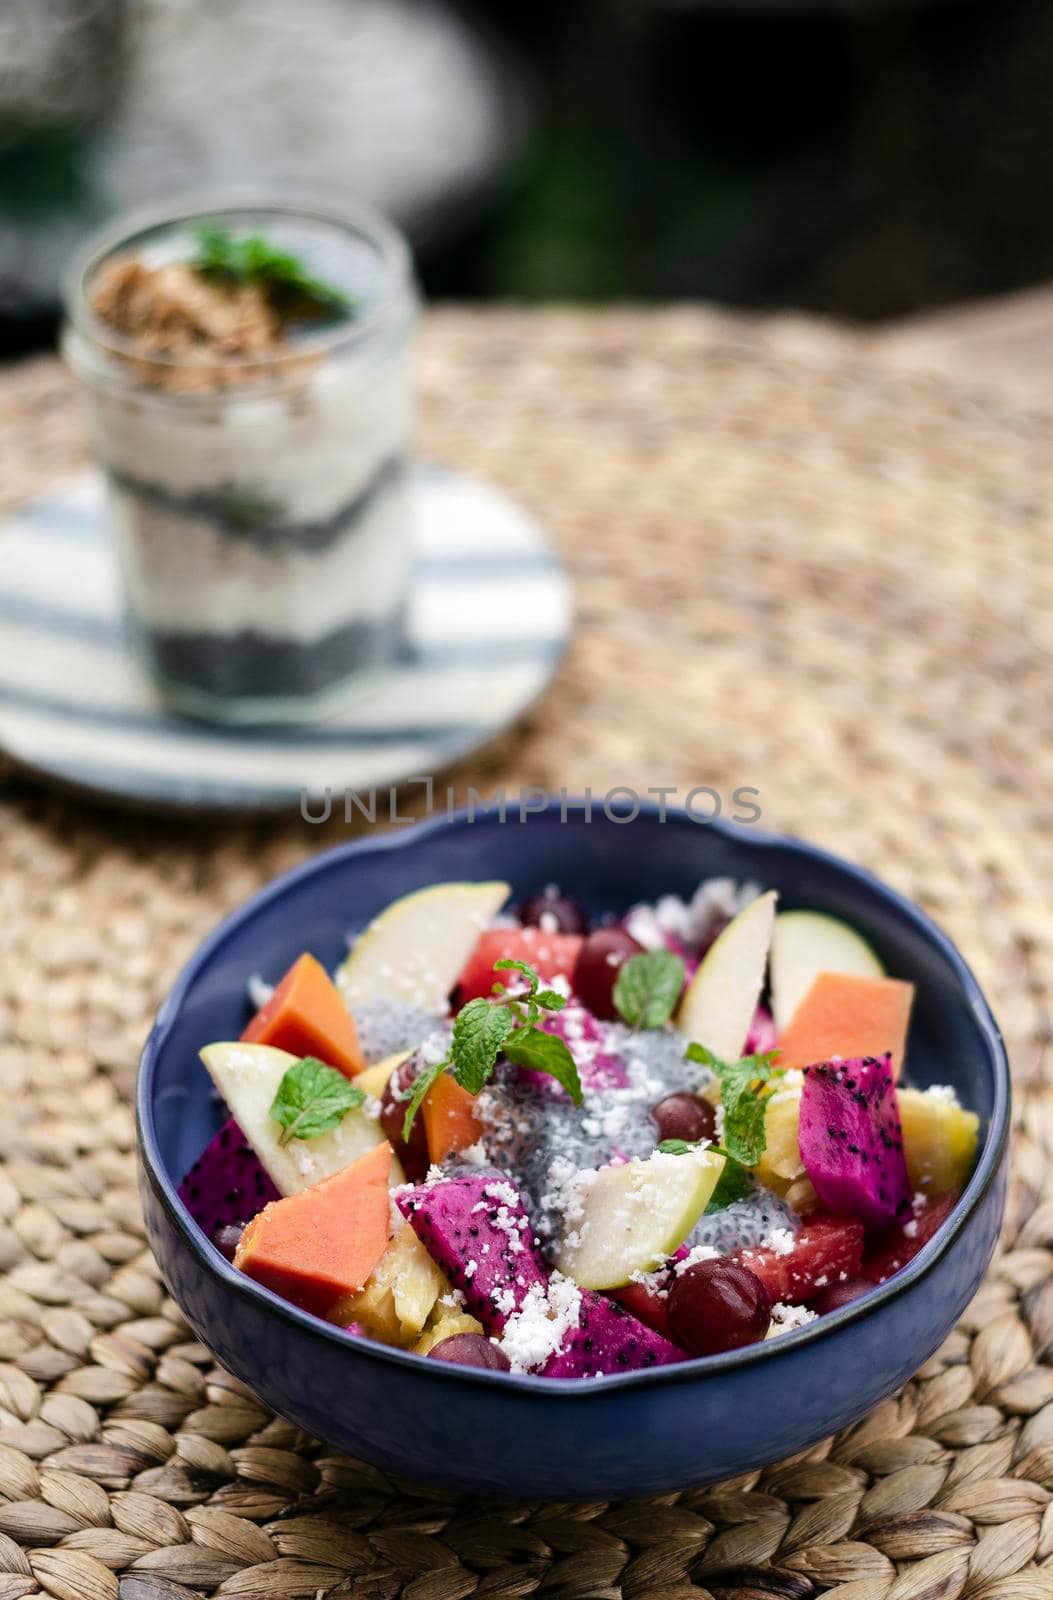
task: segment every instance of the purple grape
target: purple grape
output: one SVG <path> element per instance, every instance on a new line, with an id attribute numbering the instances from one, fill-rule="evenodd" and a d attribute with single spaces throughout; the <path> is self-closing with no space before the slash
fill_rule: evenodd
<path id="1" fill-rule="evenodd" d="M 424 1120 L 419 1114 L 414 1120 L 408 1144 L 402 1135 L 408 1104 L 407 1099 L 398 1097 L 407 1094 L 420 1069 L 419 1057 L 414 1053 L 396 1069 L 384 1089 L 379 1118 L 380 1124 L 409 1181 L 418 1182 L 426 1176 L 430 1164 Z"/>
<path id="2" fill-rule="evenodd" d="M 857 1277 L 833 1283 L 824 1288 L 811 1302 L 811 1308 L 821 1315 L 831 1312 L 849 1304 L 874 1287 L 873 1283 L 866 1279 Z"/>
<path id="3" fill-rule="evenodd" d="M 702 1139 L 712 1139 L 715 1131 L 715 1113 L 708 1101 L 686 1092 L 676 1092 L 665 1097 L 651 1109 L 650 1116 L 657 1129 L 659 1140 L 679 1139 L 692 1143 Z"/>
<path id="4" fill-rule="evenodd" d="M 509 1360 L 501 1348 L 483 1334 L 465 1332 L 450 1336 L 436 1344 L 428 1353 L 430 1357 L 453 1364 L 482 1369 L 506 1371 L 510 1368 Z"/>
<path id="5" fill-rule="evenodd" d="M 771 1299 L 768 1289 L 754 1273 L 741 1264 L 728 1260 L 697 1261 L 674 1279 L 667 1304 L 670 1329 L 674 1341 L 693 1355 L 700 1356 L 737 1349 L 762 1339 L 768 1330 L 771 1316 Z"/>
<path id="6" fill-rule="evenodd" d="M 586 938 L 578 954 L 572 978 L 572 990 L 594 1017 L 604 1020 L 615 1020 L 618 1014 L 613 1001 L 613 991 L 619 969 L 629 958 L 642 952 L 643 948 L 624 928 L 614 926 L 596 930 Z"/>
<path id="7" fill-rule="evenodd" d="M 518 909 L 518 918 L 522 926 L 535 926 L 549 933 L 576 934 L 583 935 L 588 932 L 588 918 L 583 908 L 577 903 L 550 887 L 522 902 Z"/>

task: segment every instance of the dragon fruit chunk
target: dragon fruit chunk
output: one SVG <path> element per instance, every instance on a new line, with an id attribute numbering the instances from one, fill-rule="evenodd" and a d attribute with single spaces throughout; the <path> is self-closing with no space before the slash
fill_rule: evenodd
<path id="1" fill-rule="evenodd" d="M 673 1364 L 687 1359 L 685 1352 L 637 1319 L 621 1305 L 592 1291 L 582 1290 L 578 1327 L 568 1335 L 561 1350 L 547 1361 L 539 1375 L 552 1378 L 582 1378 L 648 1369 L 656 1366 Z"/>
<path id="2" fill-rule="evenodd" d="M 263 1168 L 236 1121 L 232 1117 L 223 1125 L 182 1180 L 177 1192 L 196 1223 L 212 1240 L 222 1227 L 247 1223 L 267 1204 L 280 1198 L 280 1194 Z"/>
<path id="3" fill-rule="evenodd" d="M 857 1217 L 868 1229 L 884 1229 L 911 1216 L 911 1190 L 903 1149 L 902 1132 L 889 1054 L 879 1057 L 838 1059 L 805 1067 L 800 1109 L 799 1144 L 802 1162 L 824 1208 L 836 1214 Z"/>
<path id="4" fill-rule="evenodd" d="M 582 1004 L 572 1000 L 562 1011 L 545 1016 L 540 1023 L 542 1030 L 561 1038 L 572 1054 L 578 1067 L 582 1085 L 587 1092 L 599 1093 L 605 1090 L 627 1088 L 629 1081 L 626 1064 L 620 1056 L 604 1049 L 605 1028 Z M 564 1099 L 568 1098 L 564 1089 L 549 1075 L 520 1069 L 520 1075 L 538 1082 L 542 1088 Z"/>
<path id="5" fill-rule="evenodd" d="M 766 1053 L 777 1046 L 777 1034 L 773 1017 L 767 1007 L 760 1003 L 756 1007 L 744 1049 L 744 1055 Z"/>
<path id="6" fill-rule="evenodd" d="M 499 1174 L 483 1172 L 458 1175 L 396 1193 L 397 1204 L 431 1257 L 463 1296 L 466 1309 L 480 1321 L 488 1334 L 500 1334 L 509 1316 L 520 1309 L 530 1289 L 537 1284 L 546 1290 L 548 1278 L 534 1242 L 533 1231 L 517 1187 Z"/>

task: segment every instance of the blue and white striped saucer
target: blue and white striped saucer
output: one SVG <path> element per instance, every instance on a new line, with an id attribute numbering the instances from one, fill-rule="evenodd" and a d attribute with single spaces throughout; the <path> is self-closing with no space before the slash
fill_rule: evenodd
<path id="1" fill-rule="evenodd" d="M 267 810 L 299 807 L 305 794 L 315 800 L 435 774 L 493 738 L 535 700 L 556 669 L 572 626 L 571 589 L 564 567 L 537 523 L 497 489 L 459 473 L 423 464 L 416 470 L 417 557 L 405 657 L 375 678 L 348 709 L 290 727 L 228 730 L 182 719 L 166 711 L 126 639 L 101 477 L 88 471 L 25 503 L 0 522 L 0 751 L 39 776 L 126 804 L 153 808 Z"/>

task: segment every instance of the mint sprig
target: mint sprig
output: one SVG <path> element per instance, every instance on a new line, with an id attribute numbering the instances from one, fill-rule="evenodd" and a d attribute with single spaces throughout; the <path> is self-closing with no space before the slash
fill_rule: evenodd
<path id="1" fill-rule="evenodd" d="M 658 1029 L 668 1022 L 678 1002 L 685 981 L 685 964 L 679 955 L 667 949 L 656 949 L 642 952 L 629 958 L 619 969 L 613 991 L 613 1001 L 623 1020 L 633 1028 Z"/>
<path id="2" fill-rule="evenodd" d="M 533 1027 L 516 1029 L 506 1040 L 503 1047 L 506 1058 L 515 1065 L 548 1074 L 557 1080 L 570 1095 L 575 1104 L 581 1105 L 582 1090 L 576 1064 L 565 1042 L 557 1036 Z"/>
<path id="3" fill-rule="evenodd" d="M 330 316 L 347 313 L 353 309 L 352 301 L 343 291 L 312 276 L 299 258 L 277 247 L 258 234 L 237 237 L 228 230 L 215 224 L 204 224 L 196 230 L 196 253 L 190 264 L 198 274 L 234 285 L 253 284 L 259 287 L 273 308 L 282 315 L 307 317 Z"/>
<path id="4" fill-rule="evenodd" d="M 759 1162 L 766 1149 L 765 1119 L 767 1086 L 783 1070 L 774 1064 L 777 1051 L 747 1056 L 733 1063 L 724 1063 L 702 1044 L 690 1043 L 685 1058 L 710 1068 L 719 1078 L 724 1115 L 722 1137 L 728 1153 L 743 1166 L 752 1167 Z"/>
<path id="5" fill-rule="evenodd" d="M 277 1143 L 283 1147 L 294 1139 L 308 1140 L 329 1132 L 336 1128 L 349 1110 L 362 1104 L 366 1097 L 344 1074 L 314 1057 L 304 1057 L 285 1071 L 268 1114 L 283 1128 Z"/>
<path id="6" fill-rule="evenodd" d="M 511 995 L 500 982 L 495 983 L 493 998 L 477 997 L 462 1007 L 454 1021 L 449 1051 L 444 1059 L 430 1064 L 414 1081 L 403 1126 L 403 1138 L 408 1140 L 418 1109 L 434 1083 L 448 1069 L 460 1086 L 475 1096 L 491 1078 L 500 1054 L 516 1065 L 547 1073 L 560 1083 L 578 1106 L 582 1101 L 582 1089 L 575 1061 L 564 1041 L 536 1026 L 543 1014 L 559 1012 L 567 1000 L 555 990 L 539 988 L 539 974 L 526 962 L 508 958 L 495 962 L 495 970 L 517 971 L 528 981 L 526 994 Z"/>

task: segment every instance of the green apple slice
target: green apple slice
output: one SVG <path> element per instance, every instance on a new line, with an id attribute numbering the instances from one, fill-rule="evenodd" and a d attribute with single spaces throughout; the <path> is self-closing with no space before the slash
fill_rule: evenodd
<path id="1" fill-rule="evenodd" d="M 364 930 L 335 976 L 352 1014 L 356 1005 L 379 998 L 394 998 L 445 1015 L 448 997 L 479 936 L 488 926 L 511 892 L 506 882 L 446 882 L 406 895 L 392 903 Z"/>
<path id="2" fill-rule="evenodd" d="M 270 1116 L 270 1109 L 284 1074 L 299 1059 L 283 1050 L 258 1044 L 235 1041 L 214 1043 L 201 1051 L 201 1057 L 217 1089 L 270 1178 L 283 1196 L 294 1194 L 343 1169 L 385 1138 L 379 1122 L 362 1107 L 351 1108 L 333 1131 L 308 1140 L 292 1139 L 285 1145 L 278 1143 L 283 1130 Z M 391 1186 L 404 1181 L 397 1161 L 392 1162 Z"/>
<path id="3" fill-rule="evenodd" d="M 885 969 L 870 945 L 849 925 L 824 913 L 802 910 L 782 913 L 775 918 L 771 949 L 770 970 L 773 1015 L 778 1031 L 785 1028 L 816 977 L 823 971 L 862 977 L 883 977 Z"/>
<path id="4" fill-rule="evenodd" d="M 676 1020 L 676 1027 L 692 1041 L 702 1044 L 723 1061 L 732 1062 L 741 1057 L 763 986 L 775 918 L 776 891 L 768 891 L 746 905 L 721 932 L 703 959 L 681 1001 Z"/>
<path id="5" fill-rule="evenodd" d="M 649 1157 L 601 1169 L 581 1192 L 583 1215 L 572 1223 L 561 1246 L 556 1264 L 560 1271 L 584 1288 L 603 1290 L 625 1286 L 636 1272 L 650 1272 L 667 1260 L 690 1233 L 710 1201 L 726 1159 L 708 1147 L 676 1155 L 657 1151 Z"/>

